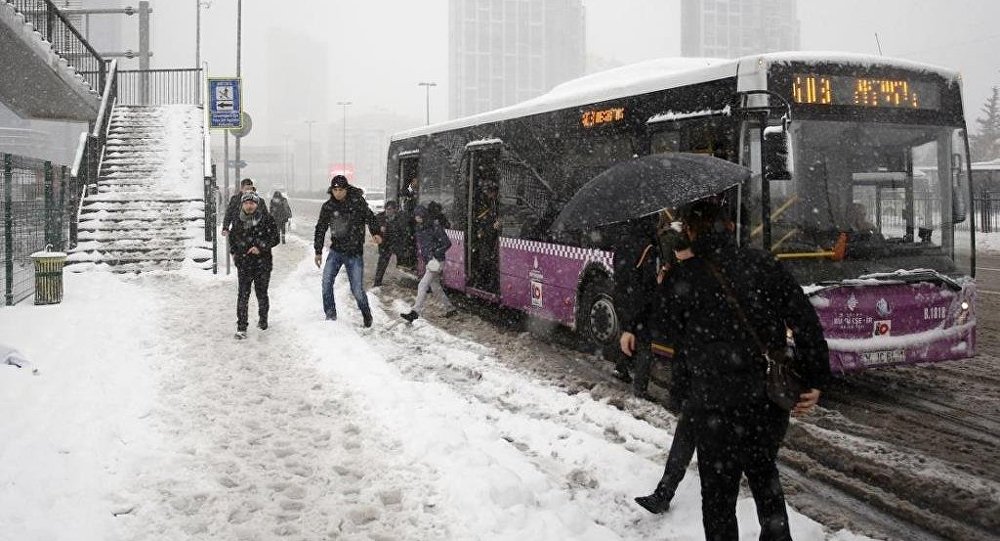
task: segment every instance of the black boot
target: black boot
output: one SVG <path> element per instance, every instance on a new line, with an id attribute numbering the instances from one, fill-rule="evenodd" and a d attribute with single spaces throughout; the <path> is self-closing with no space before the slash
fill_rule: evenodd
<path id="1" fill-rule="evenodd" d="M 660 514 L 665 512 L 669 509 L 671 500 L 673 495 L 666 492 L 659 484 L 653 493 L 647 496 L 642 496 L 634 498 L 637 504 L 653 514 Z"/>
<path id="2" fill-rule="evenodd" d="M 372 326 L 373 320 L 370 310 L 366 310 L 362 312 L 363 320 L 363 327 L 368 328 Z"/>

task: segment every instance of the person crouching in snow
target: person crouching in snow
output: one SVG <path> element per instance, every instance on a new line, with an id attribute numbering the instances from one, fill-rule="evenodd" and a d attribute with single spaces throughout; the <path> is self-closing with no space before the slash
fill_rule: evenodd
<path id="1" fill-rule="evenodd" d="M 425 264 L 425 272 L 419 283 L 417 297 L 414 305 L 410 312 L 401 314 L 402 318 L 410 322 L 418 318 L 426 300 L 429 291 L 433 292 L 444 306 L 446 310 L 445 317 L 450 317 L 458 313 L 444 291 L 440 282 L 447 251 L 451 246 L 451 242 L 440 223 L 429 220 L 427 208 L 417 205 L 414 210 L 414 219 L 416 223 L 416 237 L 418 256 Z"/>
<path id="2" fill-rule="evenodd" d="M 233 222 L 229 237 L 230 251 L 238 271 L 237 330 L 235 337 L 239 339 L 245 339 L 248 323 L 248 305 L 251 286 L 255 291 L 258 307 L 258 327 L 262 330 L 268 329 L 268 315 L 269 307 L 268 288 L 273 265 L 271 249 L 280 242 L 277 226 L 270 214 L 263 211 L 260 206 L 260 198 L 256 193 L 248 192 L 241 195 L 241 208 L 237 218 Z"/>

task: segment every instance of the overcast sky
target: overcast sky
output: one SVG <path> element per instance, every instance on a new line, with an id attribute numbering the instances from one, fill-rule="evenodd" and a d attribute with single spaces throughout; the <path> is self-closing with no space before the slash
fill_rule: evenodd
<path id="1" fill-rule="evenodd" d="M 276 76 L 266 70 L 266 28 L 277 25 L 307 34 L 327 47 L 329 65 L 328 116 L 340 113 L 333 103 L 346 99 L 354 102 L 352 114 L 385 109 L 420 120 L 424 114 L 424 90 L 416 82 L 435 81 L 431 105 L 432 121 L 444 120 L 447 111 L 448 53 L 447 0 L 243 0 L 243 67 L 249 111 L 253 112 L 266 92 L 266 78 Z M 991 86 L 1000 83 L 1000 26 L 1000 0 L 849 0 L 825 1 L 799 0 L 803 50 L 835 50 L 877 54 L 875 32 L 879 35 L 883 54 L 956 68 L 963 73 L 967 116 L 974 119 Z M 587 49 L 591 56 L 625 63 L 680 54 L 680 0 L 583 0 L 587 10 Z M 196 0 L 153 0 L 155 67 L 187 66 L 194 63 L 194 19 Z M 213 0 L 211 7 L 203 11 L 203 58 L 210 62 L 212 75 L 235 75 L 236 0 Z M 287 80 L 288 99 L 296 100 L 296 89 L 312 84 L 307 80 Z M 302 51 L 300 58 L 289 58 L 288 62 L 310 62 L 310 51 Z"/>

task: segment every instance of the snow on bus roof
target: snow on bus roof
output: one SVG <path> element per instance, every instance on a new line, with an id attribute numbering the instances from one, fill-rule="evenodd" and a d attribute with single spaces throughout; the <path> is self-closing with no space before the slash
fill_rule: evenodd
<path id="1" fill-rule="evenodd" d="M 633 95 L 735 76 L 740 63 L 757 61 L 765 65 L 797 62 L 816 63 L 825 62 L 855 65 L 864 67 L 885 66 L 936 73 L 948 79 L 959 78 L 957 71 L 913 61 L 862 54 L 838 52 L 810 52 L 794 51 L 755 55 L 734 59 L 702 58 L 664 58 L 645 61 L 584 76 L 558 85 L 545 94 L 514 105 L 466 117 L 403 131 L 393 135 L 391 140 L 396 141 L 423 135 L 526 116 Z"/>

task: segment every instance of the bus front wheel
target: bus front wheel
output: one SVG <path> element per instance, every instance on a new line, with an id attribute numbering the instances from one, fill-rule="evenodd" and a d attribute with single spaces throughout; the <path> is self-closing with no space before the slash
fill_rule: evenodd
<path id="1" fill-rule="evenodd" d="M 600 349 L 606 358 L 616 345 L 620 330 L 619 320 L 612 295 L 612 286 L 609 279 L 601 277 L 590 282 L 585 289 L 581 298 L 577 328 L 580 335 L 588 344 Z"/>

